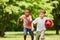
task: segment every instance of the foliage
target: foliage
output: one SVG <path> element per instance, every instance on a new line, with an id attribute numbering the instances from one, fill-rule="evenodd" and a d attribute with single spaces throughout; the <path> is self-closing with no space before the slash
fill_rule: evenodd
<path id="1" fill-rule="evenodd" d="M 14 29 L 12 30 L 13 31 L 15 30 L 16 31 L 18 28 L 16 26 L 18 26 L 16 25 L 17 19 L 19 18 L 19 16 L 21 16 L 23 14 L 22 12 L 24 12 L 24 10 L 25 8 L 29 8 L 31 10 L 31 15 L 32 15 L 33 20 L 38 17 L 38 9 L 43 9 L 46 10 L 46 16 L 49 18 L 53 20 L 54 19 L 54 16 L 51 14 L 53 9 L 57 8 L 57 6 L 60 3 L 56 0 L 55 1 L 52 1 L 52 0 L 2 0 L 0 1 L 0 6 L 1 8 L 0 8 L 0 12 L 1 14 L 0 14 L 0 21 L 1 21 L 0 26 L 2 24 L 2 20 L 1 19 L 2 19 L 2 13 L 4 16 L 3 20 L 5 20 L 6 19 L 6 24 L 5 24 L 7 28 L 6 30 L 11 30 L 11 29 Z M 22 30 L 22 25 L 21 25 L 21 27 L 18 27 L 21 28 L 20 30 Z M 8 14 L 8 18 L 7 18 L 7 14 Z M 2 12 L 2 9 L 3 9 L 3 12 Z M 8 13 L 6 14 L 6 13 Z M 8 22 L 7 21 L 8 20 Z M 22 22 L 21 23 L 22 24 Z M 3 13 L 4 13 L 4 14 Z M 7 18 L 7 19 L 6 18 Z M 4 21 L 5 22 L 5 21 Z"/>

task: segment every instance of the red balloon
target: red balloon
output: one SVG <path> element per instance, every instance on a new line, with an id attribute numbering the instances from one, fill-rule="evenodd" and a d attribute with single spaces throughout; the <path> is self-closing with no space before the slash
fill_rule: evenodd
<path id="1" fill-rule="evenodd" d="M 46 20 L 45 23 L 45 27 L 48 28 L 52 28 L 52 26 L 53 22 L 50 20 Z"/>

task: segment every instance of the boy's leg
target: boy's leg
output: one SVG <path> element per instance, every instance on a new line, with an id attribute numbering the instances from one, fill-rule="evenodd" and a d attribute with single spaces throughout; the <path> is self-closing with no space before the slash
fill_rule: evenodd
<path id="1" fill-rule="evenodd" d="M 24 35 L 24 40 L 26 40 L 26 35 Z"/>
<path id="2" fill-rule="evenodd" d="M 40 36 L 40 34 L 39 30 L 36 34 L 36 40 L 39 40 Z"/>
<path id="3" fill-rule="evenodd" d="M 41 38 L 41 40 L 44 40 L 44 38 Z"/>
<path id="4" fill-rule="evenodd" d="M 45 32 L 43 29 L 41 32 L 41 40 L 44 40 L 44 36 Z"/>
<path id="5" fill-rule="evenodd" d="M 27 28 L 24 28 L 24 40 L 26 40 L 26 38 L 28 30 Z"/>
<path id="6" fill-rule="evenodd" d="M 32 30 L 30 29 L 29 28 L 29 32 L 31 36 L 31 40 L 34 40 L 34 34 Z"/>

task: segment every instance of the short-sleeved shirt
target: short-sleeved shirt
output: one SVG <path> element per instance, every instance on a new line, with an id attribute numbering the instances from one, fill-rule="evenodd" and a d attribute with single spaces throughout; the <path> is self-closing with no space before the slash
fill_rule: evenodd
<path id="1" fill-rule="evenodd" d="M 45 21 L 49 18 L 45 17 L 42 19 L 39 17 L 37 18 L 32 22 L 35 24 L 37 24 L 37 31 L 46 30 L 45 25 Z"/>
<path id="2" fill-rule="evenodd" d="M 32 21 L 32 17 L 30 15 L 27 17 L 24 15 L 20 16 L 20 17 L 23 21 L 23 26 L 27 28 L 31 29 L 32 27 L 31 23 L 28 23 Z M 27 18 L 27 19 L 26 20 L 26 18 Z"/>

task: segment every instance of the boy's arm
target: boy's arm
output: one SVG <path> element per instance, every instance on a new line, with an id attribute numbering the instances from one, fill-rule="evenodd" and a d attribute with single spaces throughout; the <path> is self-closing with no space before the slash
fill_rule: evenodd
<path id="1" fill-rule="evenodd" d="M 34 30 L 34 26 L 33 25 L 34 25 L 32 21 L 32 30 L 33 32 Z"/>
<path id="2" fill-rule="evenodd" d="M 20 24 L 20 20 L 23 19 L 23 16 L 22 16 L 18 18 L 17 22 L 17 26 L 21 25 Z"/>
<path id="3" fill-rule="evenodd" d="M 32 32 L 34 30 L 34 26 L 33 25 L 36 24 L 38 20 L 36 19 L 32 22 Z"/>
<path id="4" fill-rule="evenodd" d="M 18 18 L 17 22 L 17 26 L 21 25 L 20 24 L 20 18 Z"/>

